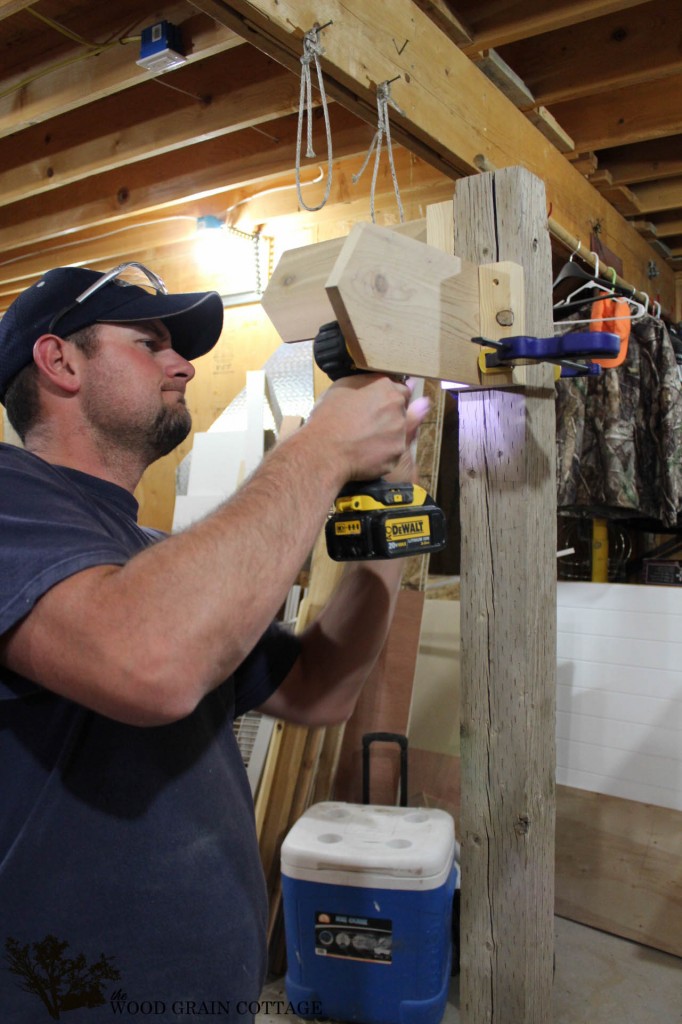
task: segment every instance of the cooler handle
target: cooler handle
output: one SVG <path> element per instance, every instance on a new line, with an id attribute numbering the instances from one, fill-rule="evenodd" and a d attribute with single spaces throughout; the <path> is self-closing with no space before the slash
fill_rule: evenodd
<path id="1" fill-rule="evenodd" d="M 365 733 L 362 738 L 362 798 L 363 804 L 369 804 L 370 776 L 370 747 L 373 742 L 392 742 L 398 744 L 400 748 L 400 806 L 406 807 L 408 794 L 407 755 L 408 741 L 405 735 L 387 732 Z"/>

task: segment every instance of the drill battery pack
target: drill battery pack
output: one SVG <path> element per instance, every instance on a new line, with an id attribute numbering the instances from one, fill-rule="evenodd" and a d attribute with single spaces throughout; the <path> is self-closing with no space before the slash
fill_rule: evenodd
<path id="1" fill-rule="evenodd" d="M 410 484 L 391 484 L 383 480 L 349 483 L 336 499 L 334 509 L 327 521 L 325 531 L 328 555 L 336 561 L 355 561 L 403 557 L 442 550 L 446 543 L 445 515 L 421 486 Z"/>

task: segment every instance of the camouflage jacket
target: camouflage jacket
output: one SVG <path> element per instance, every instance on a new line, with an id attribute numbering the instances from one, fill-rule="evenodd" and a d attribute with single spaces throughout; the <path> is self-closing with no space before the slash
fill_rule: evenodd
<path id="1" fill-rule="evenodd" d="M 682 385 L 673 347 L 664 323 L 651 317 L 633 322 L 626 359 L 620 367 L 605 370 L 597 377 L 562 379 L 557 382 L 557 481 L 559 510 L 566 514 L 588 514 L 607 518 L 624 517 L 644 517 L 653 519 L 668 527 L 682 523 Z"/>

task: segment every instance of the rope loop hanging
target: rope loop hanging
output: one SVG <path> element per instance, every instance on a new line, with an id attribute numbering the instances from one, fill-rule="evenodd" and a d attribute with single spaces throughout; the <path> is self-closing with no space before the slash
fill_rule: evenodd
<path id="1" fill-rule="evenodd" d="M 391 175 L 401 223 L 404 223 L 404 214 L 393 156 L 389 116 L 389 103 L 399 114 L 405 114 L 391 96 L 389 80 L 379 84 L 377 88 L 377 130 L 374 136 L 360 171 L 352 176 L 354 185 L 359 181 L 367 166 L 373 151 L 375 155 L 374 166 L 370 192 L 370 206 L 371 220 L 375 224 L 375 193 L 383 141 L 385 135 Z"/>
<path id="2" fill-rule="evenodd" d="M 332 142 L 327 101 L 319 58 L 324 52 L 319 39 L 319 33 L 325 26 L 315 27 L 305 34 L 303 42 L 303 54 L 300 59 L 302 69 L 299 104 L 296 150 L 296 186 L 299 203 L 307 212 L 315 212 L 323 208 L 330 195 L 332 179 Z M 301 190 L 301 153 L 304 116 L 307 122 L 306 146 L 306 158 L 312 158 L 316 156 L 313 146 L 312 133 L 313 124 L 311 64 L 315 64 L 318 83 L 324 115 L 327 145 L 327 159 L 328 165 L 326 186 L 322 201 L 316 206 L 308 206 L 304 201 Z"/>

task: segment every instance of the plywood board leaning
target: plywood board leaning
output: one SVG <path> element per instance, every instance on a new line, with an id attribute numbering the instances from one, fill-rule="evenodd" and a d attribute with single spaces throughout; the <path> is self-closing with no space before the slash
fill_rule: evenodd
<path id="1" fill-rule="evenodd" d="M 442 754 L 459 756 L 460 751 L 459 723 L 460 719 L 460 633 L 459 628 L 460 606 L 458 601 L 427 599 L 424 605 L 414 677 L 408 729 L 409 745 Z"/>
<path id="2" fill-rule="evenodd" d="M 459 833 L 460 781 L 460 641 L 459 628 L 460 606 L 457 600 L 431 600 L 427 599 L 424 605 L 407 734 L 409 742 L 409 805 L 436 807 L 448 811 L 455 819 Z"/>
<path id="3" fill-rule="evenodd" d="M 557 790 L 556 909 L 558 915 L 682 957 L 682 812 L 560 785 Z"/>

